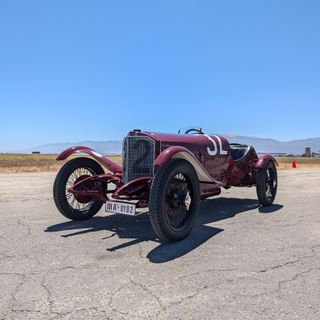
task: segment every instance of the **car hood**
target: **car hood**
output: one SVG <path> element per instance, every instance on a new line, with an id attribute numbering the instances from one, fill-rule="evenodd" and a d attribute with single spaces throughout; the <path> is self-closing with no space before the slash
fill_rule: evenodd
<path id="1" fill-rule="evenodd" d="M 211 144 L 209 138 L 210 137 L 215 137 L 213 136 L 205 134 L 198 134 L 194 135 L 188 134 L 176 134 L 166 133 L 150 132 L 144 131 L 140 134 L 146 136 L 147 136 L 153 139 L 162 143 L 167 143 L 171 145 L 182 145 L 187 144 L 202 145 L 206 145 Z M 220 138 L 223 143 L 224 144 L 228 144 L 227 140 L 224 137 L 215 135 L 215 136 Z"/>

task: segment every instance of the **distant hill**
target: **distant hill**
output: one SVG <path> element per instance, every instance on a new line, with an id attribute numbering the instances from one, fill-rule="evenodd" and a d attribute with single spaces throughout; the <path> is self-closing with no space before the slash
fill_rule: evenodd
<path id="1" fill-rule="evenodd" d="M 93 149 L 98 152 L 106 154 L 122 154 L 122 141 L 115 141 L 84 141 L 68 143 L 55 143 L 42 145 L 24 149 L 17 152 L 20 153 L 31 153 L 34 151 L 38 151 L 45 154 L 57 154 L 70 147 L 75 146 L 84 146 L 89 147 Z"/>
<path id="2" fill-rule="evenodd" d="M 279 153 L 294 154 L 299 155 L 304 154 L 306 147 L 310 147 L 312 152 L 316 152 L 319 153 L 320 147 L 320 137 L 318 138 L 303 139 L 295 140 L 284 142 L 272 139 L 252 137 L 240 136 L 234 136 L 230 137 L 226 136 L 229 142 L 234 142 L 246 144 L 254 146 L 257 151 L 261 153 Z"/>
<path id="3" fill-rule="evenodd" d="M 254 146 L 258 153 L 280 153 L 295 154 L 299 155 L 304 153 L 306 147 L 310 147 L 312 152 L 316 152 L 319 153 L 320 147 L 320 137 L 307 139 L 295 140 L 284 142 L 272 139 L 252 137 L 230 135 L 225 135 L 229 142 L 235 142 Z M 71 143 L 57 143 L 42 145 L 17 151 L 20 153 L 30 153 L 33 151 L 38 151 L 42 153 L 56 154 L 59 153 L 68 147 L 80 145 L 89 147 L 101 153 L 108 154 L 122 154 L 122 141 L 116 141 L 83 141 Z"/>

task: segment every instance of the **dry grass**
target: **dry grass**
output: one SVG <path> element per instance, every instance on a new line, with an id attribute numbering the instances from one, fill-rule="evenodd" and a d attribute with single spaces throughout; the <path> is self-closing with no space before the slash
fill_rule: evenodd
<path id="1" fill-rule="evenodd" d="M 287 170 L 292 168 L 292 163 L 295 159 L 296 163 L 297 169 L 305 169 L 320 168 L 320 158 L 315 158 L 295 157 L 278 157 L 277 160 L 279 164 L 279 169 L 282 169 Z"/>
<path id="2" fill-rule="evenodd" d="M 8 173 L 31 172 L 57 172 L 59 169 L 66 161 L 56 161 L 56 155 L 36 154 L 0 154 L 0 173 Z M 292 162 L 294 159 L 297 164 L 297 169 L 316 168 L 320 168 L 320 158 L 309 158 L 297 157 L 293 158 L 289 157 L 278 157 L 277 160 L 279 164 L 279 169 L 287 170 L 291 168 Z M 108 156 L 113 160 L 120 163 L 121 161 L 121 156 Z"/>
<path id="3" fill-rule="evenodd" d="M 32 172 L 57 172 L 60 168 L 67 161 L 56 161 L 57 155 L 51 154 L 0 154 L 0 173 L 9 173 Z M 117 162 L 121 162 L 121 156 L 114 156 L 115 155 L 108 157 Z"/>

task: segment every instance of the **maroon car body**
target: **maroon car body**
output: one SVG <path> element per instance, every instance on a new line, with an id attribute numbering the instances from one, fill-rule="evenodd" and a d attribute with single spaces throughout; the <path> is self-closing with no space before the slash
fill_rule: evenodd
<path id="1" fill-rule="evenodd" d="M 199 193 L 201 199 L 219 195 L 222 188 L 252 186 L 257 184 L 258 173 L 263 176 L 260 180 L 265 189 L 265 193 L 269 192 L 269 202 L 261 200 L 258 193 L 258 197 L 262 205 L 270 205 L 274 200 L 277 184 L 277 180 L 275 168 L 276 161 L 271 155 L 267 154 L 259 158 L 255 150 L 252 146 L 237 144 L 230 144 L 224 136 L 214 135 L 208 135 L 197 129 L 192 129 L 190 134 L 173 134 L 150 132 L 135 130 L 129 132 L 123 143 L 123 164 L 119 164 L 89 148 L 82 146 L 78 146 L 67 149 L 58 156 L 56 160 L 64 160 L 73 154 L 83 153 L 88 155 L 108 171 L 107 173 L 87 174 L 77 178 L 72 185 L 68 185 L 67 192 L 71 193 L 79 203 L 87 203 L 94 200 L 102 203 L 108 201 L 133 201 L 138 208 L 148 207 L 154 178 L 160 169 L 175 160 L 191 165 L 196 174 L 199 185 Z M 273 171 L 268 172 L 270 166 Z M 273 189 L 268 191 L 268 186 Z M 273 180 L 269 181 L 272 175 Z"/>

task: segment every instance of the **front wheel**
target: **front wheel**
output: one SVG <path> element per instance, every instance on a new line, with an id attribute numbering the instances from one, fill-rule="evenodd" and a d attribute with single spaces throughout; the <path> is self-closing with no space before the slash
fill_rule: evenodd
<path id="1" fill-rule="evenodd" d="M 100 165 L 95 161 L 89 158 L 79 157 L 69 161 L 61 168 L 56 177 L 53 188 L 53 196 L 56 206 L 62 215 L 72 220 L 80 220 L 89 219 L 99 211 L 102 205 L 102 202 L 93 199 L 89 197 L 78 197 L 67 190 L 80 180 L 96 175 L 103 174 L 104 171 Z M 95 187 L 94 182 L 91 188 Z"/>
<path id="2" fill-rule="evenodd" d="M 153 181 L 150 194 L 149 204 L 151 224 L 155 232 L 161 241 L 177 241 L 186 237 L 191 231 L 198 215 L 200 203 L 200 188 L 197 174 L 191 164 L 184 160 L 179 159 L 175 159 L 160 168 L 156 174 Z"/>
<path id="3" fill-rule="evenodd" d="M 258 169 L 256 179 L 256 186 L 258 199 L 261 205 L 264 206 L 269 206 L 273 203 L 276 196 L 278 183 L 276 166 L 274 162 L 270 161 L 265 168 Z"/>

